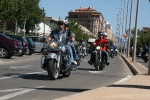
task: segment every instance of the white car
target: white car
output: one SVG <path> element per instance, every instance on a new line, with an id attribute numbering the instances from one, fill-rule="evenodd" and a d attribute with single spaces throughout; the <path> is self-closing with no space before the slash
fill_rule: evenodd
<path id="1" fill-rule="evenodd" d="M 44 46 L 43 48 L 44 43 L 41 42 L 41 38 L 43 37 L 37 36 L 27 36 L 27 38 L 31 38 L 35 44 L 35 52 L 39 52 L 43 54 L 44 52 Z"/>

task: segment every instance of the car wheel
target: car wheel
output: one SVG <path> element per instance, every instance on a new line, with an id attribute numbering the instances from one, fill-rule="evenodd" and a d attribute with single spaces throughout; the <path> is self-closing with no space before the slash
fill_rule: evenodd
<path id="1" fill-rule="evenodd" d="M 8 55 L 8 50 L 6 48 L 0 47 L 0 57 L 2 58 L 6 58 L 10 55 Z"/>

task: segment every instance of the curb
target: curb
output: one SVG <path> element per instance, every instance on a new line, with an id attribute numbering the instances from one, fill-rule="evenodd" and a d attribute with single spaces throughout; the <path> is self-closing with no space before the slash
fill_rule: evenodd
<path id="1" fill-rule="evenodd" d="M 120 55 L 124 60 L 127 64 L 135 76 L 136 75 L 146 75 L 148 71 L 148 68 L 147 68 L 141 64 L 137 62 L 132 62 L 131 59 L 128 58 L 121 54 Z"/>

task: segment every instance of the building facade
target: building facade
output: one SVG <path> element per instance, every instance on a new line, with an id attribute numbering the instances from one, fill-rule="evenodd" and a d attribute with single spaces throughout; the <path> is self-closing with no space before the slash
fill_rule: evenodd
<path id="1" fill-rule="evenodd" d="M 99 12 L 98 12 L 94 9 L 91 7 L 87 7 L 83 8 L 79 7 L 81 8 L 74 10 L 76 11 L 72 11 L 72 10 L 68 12 L 68 19 L 70 20 L 74 20 L 80 24 L 81 25 L 85 27 L 91 32 L 94 34 L 96 34 L 100 31 L 103 31 L 105 29 L 104 26 L 104 19 L 103 15 Z"/>

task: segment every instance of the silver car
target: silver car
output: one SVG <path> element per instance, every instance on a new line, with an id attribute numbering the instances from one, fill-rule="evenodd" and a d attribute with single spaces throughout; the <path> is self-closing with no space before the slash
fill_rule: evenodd
<path id="1" fill-rule="evenodd" d="M 44 52 L 44 46 L 43 48 L 44 43 L 41 42 L 41 38 L 43 37 L 37 36 L 27 36 L 27 38 L 31 38 L 35 44 L 35 52 L 39 52 L 43 54 Z"/>

